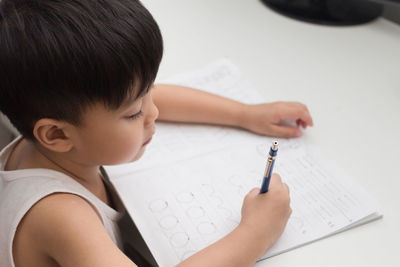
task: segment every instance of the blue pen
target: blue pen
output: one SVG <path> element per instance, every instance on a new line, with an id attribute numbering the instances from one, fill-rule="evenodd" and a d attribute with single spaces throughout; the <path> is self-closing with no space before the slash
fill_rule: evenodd
<path id="1" fill-rule="evenodd" d="M 268 192 L 269 185 L 273 169 L 276 156 L 277 156 L 278 148 L 278 141 L 274 141 L 269 151 L 269 157 L 268 155 L 267 165 L 265 169 L 264 176 L 260 192 L 261 194 L 264 193 Z"/>

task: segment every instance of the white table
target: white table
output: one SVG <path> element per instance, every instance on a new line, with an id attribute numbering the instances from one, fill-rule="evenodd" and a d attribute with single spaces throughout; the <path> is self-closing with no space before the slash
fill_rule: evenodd
<path id="1" fill-rule="evenodd" d="M 319 147 L 327 157 L 333 159 L 380 202 L 385 218 L 280 255 L 259 263 L 255 266 L 400 266 L 399 248 L 400 230 L 400 176 L 398 172 L 400 144 L 400 27 L 382 18 L 368 24 L 352 27 L 338 27 L 320 26 L 296 21 L 282 16 L 264 7 L 259 0 L 226 0 L 147 0 L 143 2 L 159 23 L 164 37 L 165 51 L 159 74 L 161 79 L 177 73 L 198 68 L 225 56 L 239 67 L 246 77 L 269 101 L 286 100 L 300 101 L 308 105 L 314 119 L 315 127 L 306 131 L 305 138 L 311 143 Z"/>

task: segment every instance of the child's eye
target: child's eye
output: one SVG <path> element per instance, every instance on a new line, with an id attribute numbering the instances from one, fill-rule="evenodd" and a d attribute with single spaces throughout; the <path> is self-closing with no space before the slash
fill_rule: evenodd
<path id="1" fill-rule="evenodd" d="M 141 109 L 138 113 L 125 117 L 130 120 L 134 120 L 138 118 L 143 115 L 143 113 Z"/>

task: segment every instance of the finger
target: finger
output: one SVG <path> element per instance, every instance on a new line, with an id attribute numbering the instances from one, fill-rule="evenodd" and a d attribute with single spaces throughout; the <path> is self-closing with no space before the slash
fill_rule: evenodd
<path id="1" fill-rule="evenodd" d="M 292 208 L 289 208 L 288 213 L 288 217 L 290 217 L 292 213 Z"/>
<path id="2" fill-rule="evenodd" d="M 313 121 L 309 112 L 307 108 L 308 107 L 303 106 L 299 106 L 299 107 L 291 111 L 297 115 L 297 119 L 299 119 L 307 125 L 311 126 L 313 125 Z"/>
<path id="3" fill-rule="evenodd" d="M 270 135 L 278 137 L 282 137 L 286 138 L 297 137 L 302 135 L 302 133 L 300 129 L 293 127 L 289 127 L 278 125 L 272 125 L 270 129 Z"/>
<path id="4" fill-rule="evenodd" d="M 308 124 L 300 119 L 299 118 L 296 122 L 297 126 L 300 127 L 300 126 L 305 129 L 306 129 L 307 125 Z"/>
<path id="5" fill-rule="evenodd" d="M 282 181 L 280 175 L 276 173 L 274 173 L 271 175 L 270 186 L 272 188 L 276 188 L 274 187 L 282 186 Z"/>
<path id="6" fill-rule="evenodd" d="M 250 191 L 247 195 L 250 197 L 258 195 L 260 192 L 260 188 L 256 188 L 258 187 L 254 188 L 251 190 Z"/>
<path id="7" fill-rule="evenodd" d="M 282 113 L 282 120 L 288 119 L 292 119 L 296 120 L 300 119 L 300 120 L 305 122 L 307 124 L 305 125 L 313 126 L 313 121 L 307 107 L 305 105 L 298 103 L 292 103 L 292 104 L 289 108 L 285 109 Z"/>
<path id="8" fill-rule="evenodd" d="M 298 103 L 302 106 L 298 107 L 301 109 L 300 115 L 300 119 L 304 122 L 306 126 L 313 126 L 313 121 L 310 113 L 306 105 Z M 303 126 L 304 128 L 306 127 L 304 126 Z"/>
<path id="9" fill-rule="evenodd" d="M 290 190 L 287 184 L 286 183 L 282 183 L 284 188 L 285 188 L 288 193 L 289 194 L 290 194 Z"/>

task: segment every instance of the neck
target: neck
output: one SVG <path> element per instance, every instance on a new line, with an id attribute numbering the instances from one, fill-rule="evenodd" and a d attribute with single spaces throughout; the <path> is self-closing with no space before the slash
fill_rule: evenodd
<path id="1" fill-rule="evenodd" d="M 51 151 L 36 143 L 22 139 L 20 143 L 18 143 L 10 157 L 6 167 L 9 170 L 13 170 L 35 168 L 42 168 L 54 170 L 63 173 L 67 175 L 81 184 L 95 195 L 102 199 L 104 194 L 104 187 L 99 170 L 99 166 L 90 166 L 79 163 L 71 159 L 73 157 L 68 152 L 64 153 L 59 153 Z"/>
<path id="2" fill-rule="evenodd" d="M 67 153 L 66 154 L 62 153 L 62 154 L 45 149 L 39 145 L 36 145 L 36 150 L 43 158 L 49 168 L 63 173 L 69 176 L 84 186 L 89 189 L 99 187 L 100 184 L 103 188 L 102 180 L 99 171 L 99 166 L 88 166 L 71 160 Z"/>

